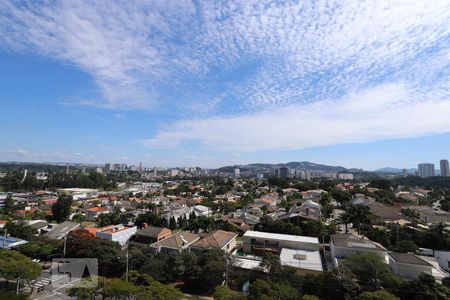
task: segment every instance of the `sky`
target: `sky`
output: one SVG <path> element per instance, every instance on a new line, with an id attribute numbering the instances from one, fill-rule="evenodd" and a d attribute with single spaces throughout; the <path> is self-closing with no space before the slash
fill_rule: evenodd
<path id="1" fill-rule="evenodd" d="M 199 166 L 208 168 L 258 162 L 275 163 L 293 161 L 306 161 L 371 170 L 382 167 L 410 168 L 425 160 L 438 164 L 440 159 L 450 158 L 450 4 L 449 0 L 407 1 L 365 1 L 359 0 L 305 1 L 24 1 L 0 0 L 0 161 L 62 162 L 142 164 L 149 167 Z"/>

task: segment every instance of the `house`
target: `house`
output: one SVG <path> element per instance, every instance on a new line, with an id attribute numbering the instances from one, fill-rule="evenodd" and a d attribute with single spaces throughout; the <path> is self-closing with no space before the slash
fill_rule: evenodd
<path id="1" fill-rule="evenodd" d="M 425 273 L 433 276 L 436 280 L 440 281 L 448 275 L 440 269 L 436 261 L 434 265 L 430 260 L 434 260 L 434 258 L 421 256 L 415 254 L 409 253 L 398 253 L 392 252 L 388 253 L 389 265 L 393 272 L 400 277 L 407 279 L 416 279 L 421 273 Z"/>
<path id="2" fill-rule="evenodd" d="M 15 248 L 24 244 L 28 243 L 28 241 L 20 239 L 15 237 L 0 235 L 0 249 L 10 249 Z"/>
<path id="3" fill-rule="evenodd" d="M 46 233 L 50 230 L 50 227 L 48 222 L 44 220 L 32 220 L 28 221 L 28 223 L 29 226 L 37 231 L 37 235 L 40 235 Z"/>
<path id="4" fill-rule="evenodd" d="M 266 252 L 272 252 L 276 253 L 280 252 L 282 248 L 300 249 L 313 250 L 319 250 L 320 245 L 317 237 L 311 237 L 282 234 L 254 231 L 247 231 L 243 236 L 243 251 L 247 253 L 258 254 L 262 254 Z"/>
<path id="5" fill-rule="evenodd" d="M 168 205 L 164 207 L 163 212 L 161 215 L 162 218 L 166 219 L 167 223 L 168 222 L 173 218 L 177 223 L 180 218 L 182 218 L 189 219 L 191 211 L 191 208 L 187 207 L 185 207 L 177 202 L 173 202 Z"/>
<path id="6" fill-rule="evenodd" d="M 204 237 L 192 244 L 191 249 L 194 250 L 213 249 L 217 249 L 225 251 L 227 253 L 232 253 L 236 248 L 236 241 L 237 233 L 220 230 L 217 230 L 207 234 L 205 237 Z"/>
<path id="7" fill-rule="evenodd" d="M 368 252 L 377 254 L 381 257 L 387 262 L 387 250 L 381 245 L 370 240 L 366 238 L 361 238 L 354 235 L 350 233 L 346 234 L 335 234 L 331 236 L 330 242 L 330 246 L 331 256 L 336 265 L 336 259 L 342 259 L 354 254 Z"/>
<path id="8" fill-rule="evenodd" d="M 212 215 L 212 211 L 210 208 L 203 205 L 196 205 L 193 207 L 193 211 L 197 218 L 198 217 L 208 217 Z"/>
<path id="9" fill-rule="evenodd" d="M 144 224 L 144 228 L 137 231 L 133 238 L 132 239 L 131 243 L 134 244 L 143 246 L 144 245 L 149 245 L 159 241 L 163 240 L 172 235 L 172 231 L 170 229 L 162 227 L 147 226 L 147 224 Z"/>
<path id="10" fill-rule="evenodd" d="M 105 214 L 106 214 L 110 212 L 108 208 L 104 207 L 93 207 L 85 209 L 86 217 L 89 220 L 94 220 L 100 216 L 98 215 Z"/>
<path id="11" fill-rule="evenodd" d="M 438 209 L 436 210 L 431 208 L 425 207 L 427 208 L 422 208 L 418 209 L 421 221 L 426 223 L 443 222 L 450 222 L 450 212 L 447 212 L 443 210 Z"/>
<path id="12" fill-rule="evenodd" d="M 67 236 L 67 234 L 81 226 L 79 225 L 81 224 L 68 221 L 62 222 L 64 223 L 59 224 L 44 235 L 50 239 L 55 240 L 60 240 Z"/>
<path id="13" fill-rule="evenodd" d="M 249 269 L 256 268 L 260 269 L 260 263 L 264 254 L 270 253 L 280 256 L 280 261 L 282 266 L 287 266 L 296 268 L 298 274 L 314 273 L 323 271 L 323 265 L 320 250 L 320 244 L 317 237 L 311 237 L 272 233 L 253 231 L 247 231 L 243 237 L 243 244 L 242 249 L 245 254 L 234 256 L 232 260 L 234 266 Z"/>
<path id="14" fill-rule="evenodd" d="M 187 249 L 195 242 L 200 239 L 200 236 L 186 231 L 182 231 L 174 234 L 158 242 L 154 243 L 150 245 L 151 250 L 155 253 L 175 253 L 180 252 L 185 249 Z"/>
<path id="15" fill-rule="evenodd" d="M 97 237 L 109 240 L 115 242 L 119 243 L 123 247 L 133 235 L 137 232 L 137 228 L 136 226 L 130 227 L 120 224 L 118 225 L 106 226 L 96 231 L 96 237 Z"/>

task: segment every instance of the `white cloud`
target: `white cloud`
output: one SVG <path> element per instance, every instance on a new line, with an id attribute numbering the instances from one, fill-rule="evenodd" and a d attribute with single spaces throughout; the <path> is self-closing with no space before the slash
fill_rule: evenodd
<path id="1" fill-rule="evenodd" d="M 80 159 L 86 162 L 93 162 L 96 158 L 95 156 L 86 154 L 80 152 L 60 151 L 54 151 L 50 152 L 46 151 L 36 151 L 21 149 L 0 149 L 0 154 L 3 161 L 15 161 L 15 160 L 32 162 L 36 161 L 43 162 L 41 161 L 54 162 L 80 162 Z"/>
<path id="2" fill-rule="evenodd" d="M 362 92 L 349 95 L 337 100 L 323 100 L 312 103 L 295 105 L 274 111 L 242 116 L 230 117 L 215 117 L 199 120 L 193 120 L 181 121 L 161 129 L 155 137 L 142 141 L 146 145 L 152 147 L 175 147 L 185 142 L 200 142 L 204 147 L 218 150 L 233 151 L 251 151 L 289 149 L 299 149 L 312 147 L 338 144 L 367 142 L 376 140 L 404 138 L 446 132 L 450 131 L 450 100 L 436 98 L 422 101 L 413 101 L 409 98 L 415 94 L 403 84 L 390 84 L 376 87 Z"/>
<path id="3" fill-rule="evenodd" d="M 101 99 L 83 96 L 77 103 L 116 109 L 157 110 L 186 120 L 163 126 L 155 136 L 145 141 L 146 145 L 173 147 L 185 141 L 197 141 L 211 147 L 247 151 L 262 149 L 293 149 L 326 145 L 415 136 L 449 131 L 449 126 L 443 114 L 448 111 L 450 95 L 450 4 L 447 0 L 413 1 L 363 1 L 359 0 L 335 1 L 256 1 L 249 1 L 113 1 L 16 2 L 3 0 L 0 4 L 0 46 L 9 50 L 37 54 L 76 66 L 90 74 L 101 92 Z"/>

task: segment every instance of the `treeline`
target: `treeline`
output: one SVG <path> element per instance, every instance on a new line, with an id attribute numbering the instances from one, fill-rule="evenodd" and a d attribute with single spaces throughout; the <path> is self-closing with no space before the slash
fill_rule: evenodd
<path id="1" fill-rule="evenodd" d="M 106 175 L 94 172 L 88 173 L 76 173 L 72 174 L 58 173 L 49 173 L 47 176 L 47 180 L 38 180 L 34 173 L 28 175 L 22 183 L 23 173 L 18 172 L 14 172 L 6 175 L 4 178 L 0 179 L 0 185 L 4 191 L 29 191 L 45 189 L 68 188 L 72 187 L 87 188 L 98 188 L 107 190 L 116 188 L 115 182 L 127 179 L 125 174 L 111 174 Z"/>

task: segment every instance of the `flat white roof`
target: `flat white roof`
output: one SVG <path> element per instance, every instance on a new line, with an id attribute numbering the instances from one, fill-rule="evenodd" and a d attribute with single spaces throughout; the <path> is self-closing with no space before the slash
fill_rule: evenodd
<path id="1" fill-rule="evenodd" d="M 297 236 L 295 235 L 281 234 L 264 232 L 256 231 L 249 231 L 245 232 L 244 237 L 257 238 L 262 238 L 276 240 L 283 241 L 287 241 L 303 243 L 315 244 L 319 244 L 319 240 L 318 237 Z"/>
<path id="2" fill-rule="evenodd" d="M 322 260 L 319 251 L 310 251 L 306 250 L 292 249 L 282 248 L 280 255 L 280 260 L 282 265 L 286 265 L 297 268 L 304 269 L 319 271 L 323 271 Z"/>

